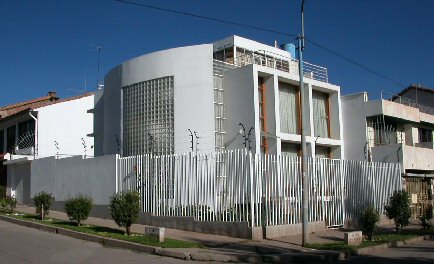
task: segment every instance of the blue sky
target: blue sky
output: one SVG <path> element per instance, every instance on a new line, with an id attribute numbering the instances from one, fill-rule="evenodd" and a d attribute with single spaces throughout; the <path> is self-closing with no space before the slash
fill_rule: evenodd
<path id="1" fill-rule="evenodd" d="M 0 106 L 46 95 L 48 91 L 55 91 L 63 98 L 95 89 L 97 81 L 97 63 L 98 53 L 94 45 L 102 46 L 100 80 L 112 68 L 126 60 L 149 52 L 181 46 L 208 43 L 235 34 L 272 45 L 276 39 L 279 43 L 295 41 L 293 37 L 189 17 L 123 4 L 113 0 L 77 1 L 56 0 L 12 1 L 0 0 Z M 434 0 L 402 0 L 384 1 L 366 0 L 362 1 L 340 0 L 305 0 L 305 20 L 306 36 L 316 42 L 392 79 L 400 84 L 381 78 L 311 44 L 307 43 L 304 55 L 306 61 L 329 68 L 329 81 L 340 86 L 343 94 L 367 91 L 371 98 L 378 97 L 381 90 L 396 93 L 412 83 L 434 88 Z M 246 0 L 242 1 L 226 0 L 186 0 L 182 1 L 168 0 L 130 0 L 166 8 L 262 27 L 298 35 L 300 31 L 300 0 Z"/>

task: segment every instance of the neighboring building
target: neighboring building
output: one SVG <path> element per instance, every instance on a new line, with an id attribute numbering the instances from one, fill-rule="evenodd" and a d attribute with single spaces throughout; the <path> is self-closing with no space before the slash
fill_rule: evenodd
<path id="1" fill-rule="evenodd" d="M 94 92 L 81 95 L 61 100 L 47 100 L 43 102 L 39 101 L 36 105 L 24 103 L 14 104 L 22 109 L 16 110 L 8 106 L 0 109 L 8 109 L 9 113 L 14 112 L 5 118 L 0 119 L 0 152 L 3 158 L 5 153 L 9 153 L 7 161 L 3 161 L 2 170 L 2 185 L 7 185 L 9 194 L 15 196 L 18 202 L 28 202 L 31 197 L 24 197 L 23 193 L 27 194 L 31 193 L 25 188 L 30 188 L 29 184 L 31 161 L 35 159 L 52 156 L 57 156 L 61 157 L 81 155 L 94 156 L 94 138 L 91 136 L 94 129 L 94 117 L 92 113 L 97 97 Z M 5 176 L 5 169 L 7 172 Z"/>
<path id="2" fill-rule="evenodd" d="M 369 101 L 366 93 L 347 95 L 342 97 L 345 150 L 345 158 L 352 160 L 367 160 L 387 162 L 397 162 L 402 164 L 406 175 L 421 174 L 434 174 L 434 153 L 433 142 L 434 120 L 434 101 L 426 101 L 432 105 L 422 105 L 411 99 L 398 95 L 391 96 L 389 100 L 383 99 Z M 434 90 L 424 88 L 424 90 L 419 88 L 419 96 L 427 98 L 434 95 Z M 412 91 L 415 87 L 411 86 L 401 93 L 406 93 Z"/>
<path id="3" fill-rule="evenodd" d="M 26 109 L 30 108 L 41 107 L 45 105 L 50 104 L 55 101 L 59 99 L 56 93 L 54 92 L 48 92 L 48 95 L 43 97 L 38 98 L 22 102 L 9 105 L 2 107 L 0 107 L 0 120 Z"/>
<path id="4" fill-rule="evenodd" d="M 342 104 L 344 131 L 345 159 L 354 160 L 363 160 L 396 163 L 401 163 L 407 190 L 412 196 L 412 211 L 413 217 L 419 216 L 427 205 L 433 203 L 434 165 L 434 149 L 433 142 L 434 120 L 434 90 L 412 85 L 398 94 L 385 99 L 369 101 L 366 93 L 342 96 Z"/>
<path id="5" fill-rule="evenodd" d="M 105 77 L 105 87 L 103 98 L 102 125 L 95 130 L 96 149 L 101 151 L 101 155 L 120 153 L 124 156 L 148 153 L 163 154 L 183 153 L 192 151 L 209 152 L 248 147 L 255 153 L 299 155 L 301 138 L 300 99 L 298 69 L 298 62 L 290 52 L 236 36 L 232 36 L 211 44 L 176 48 L 147 54 L 127 61 L 111 70 Z M 309 155 L 324 157 L 343 158 L 340 100 L 340 87 L 328 83 L 327 68 L 305 63 L 306 102 L 310 107 L 307 111 L 307 139 Z"/>

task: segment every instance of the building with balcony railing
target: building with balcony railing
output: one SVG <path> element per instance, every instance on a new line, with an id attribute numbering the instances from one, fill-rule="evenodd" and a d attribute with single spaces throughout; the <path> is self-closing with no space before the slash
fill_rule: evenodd
<path id="1" fill-rule="evenodd" d="M 102 138 L 96 140 L 96 149 L 102 149 L 102 155 L 120 153 L 125 156 L 149 153 L 158 155 L 191 152 L 209 152 L 246 147 L 257 153 L 266 153 L 298 155 L 300 151 L 301 134 L 301 119 L 298 62 L 288 51 L 237 36 L 231 36 L 210 44 L 176 48 L 150 53 L 127 61 L 111 70 L 105 78 L 103 126 L 95 133 Z M 328 82 L 327 68 L 305 63 L 306 102 L 308 106 L 306 111 L 309 153 L 325 157 L 342 158 L 342 143 L 340 97 L 340 88 Z M 119 137 L 119 144 L 115 144 L 115 136 Z"/>
<path id="2" fill-rule="evenodd" d="M 383 92 L 379 100 L 369 101 L 366 93 L 343 96 L 342 101 L 345 150 L 345 159 L 366 160 L 401 163 L 406 176 L 434 177 L 434 150 L 433 146 L 434 114 L 430 112 L 434 102 L 434 90 L 427 88 L 422 88 L 411 86 L 397 95 L 388 94 Z M 402 95 L 415 95 L 415 89 L 419 89 L 417 101 L 415 96 L 408 98 Z"/>

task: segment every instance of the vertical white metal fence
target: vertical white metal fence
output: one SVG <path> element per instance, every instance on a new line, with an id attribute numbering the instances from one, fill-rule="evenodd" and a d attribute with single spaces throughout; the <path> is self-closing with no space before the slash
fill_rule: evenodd
<path id="1" fill-rule="evenodd" d="M 159 156 L 144 155 L 117 159 L 117 191 L 135 190 L 141 193 L 143 211 L 160 216 L 190 216 L 199 221 L 248 221 L 251 227 L 301 223 L 301 184 L 300 171 L 301 159 L 297 157 L 253 154 L 244 150 L 195 155 L 191 153 L 179 155 Z M 328 226 L 342 225 L 345 218 L 358 218 L 363 208 L 370 204 L 374 205 L 382 212 L 387 199 L 394 190 L 401 189 L 401 169 L 399 164 L 308 158 L 309 196 L 309 221 L 325 221 Z"/>

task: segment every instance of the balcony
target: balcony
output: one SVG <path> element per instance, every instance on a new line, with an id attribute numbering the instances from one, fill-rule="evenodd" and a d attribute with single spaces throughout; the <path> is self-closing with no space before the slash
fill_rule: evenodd
<path id="1" fill-rule="evenodd" d="M 254 64 L 263 66 L 294 74 L 299 76 L 299 61 L 295 59 L 289 58 L 279 58 L 275 55 L 270 52 L 265 52 L 256 52 L 246 53 L 240 56 L 236 57 L 234 61 L 230 61 L 234 63 L 234 65 L 242 67 L 247 65 Z M 303 67 L 304 77 L 307 78 L 324 82 L 328 83 L 328 75 L 327 68 L 312 64 L 307 62 L 303 62 Z"/>
<path id="2" fill-rule="evenodd" d="M 402 163 L 404 170 L 421 170 L 434 171 L 434 150 L 432 142 L 431 144 L 424 144 L 425 147 L 411 146 L 400 144 L 386 145 L 371 147 L 373 161 L 383 162 L 398 163 Z M 428 145 L 431 145 L 431 148 L 427 148 Z"/>

